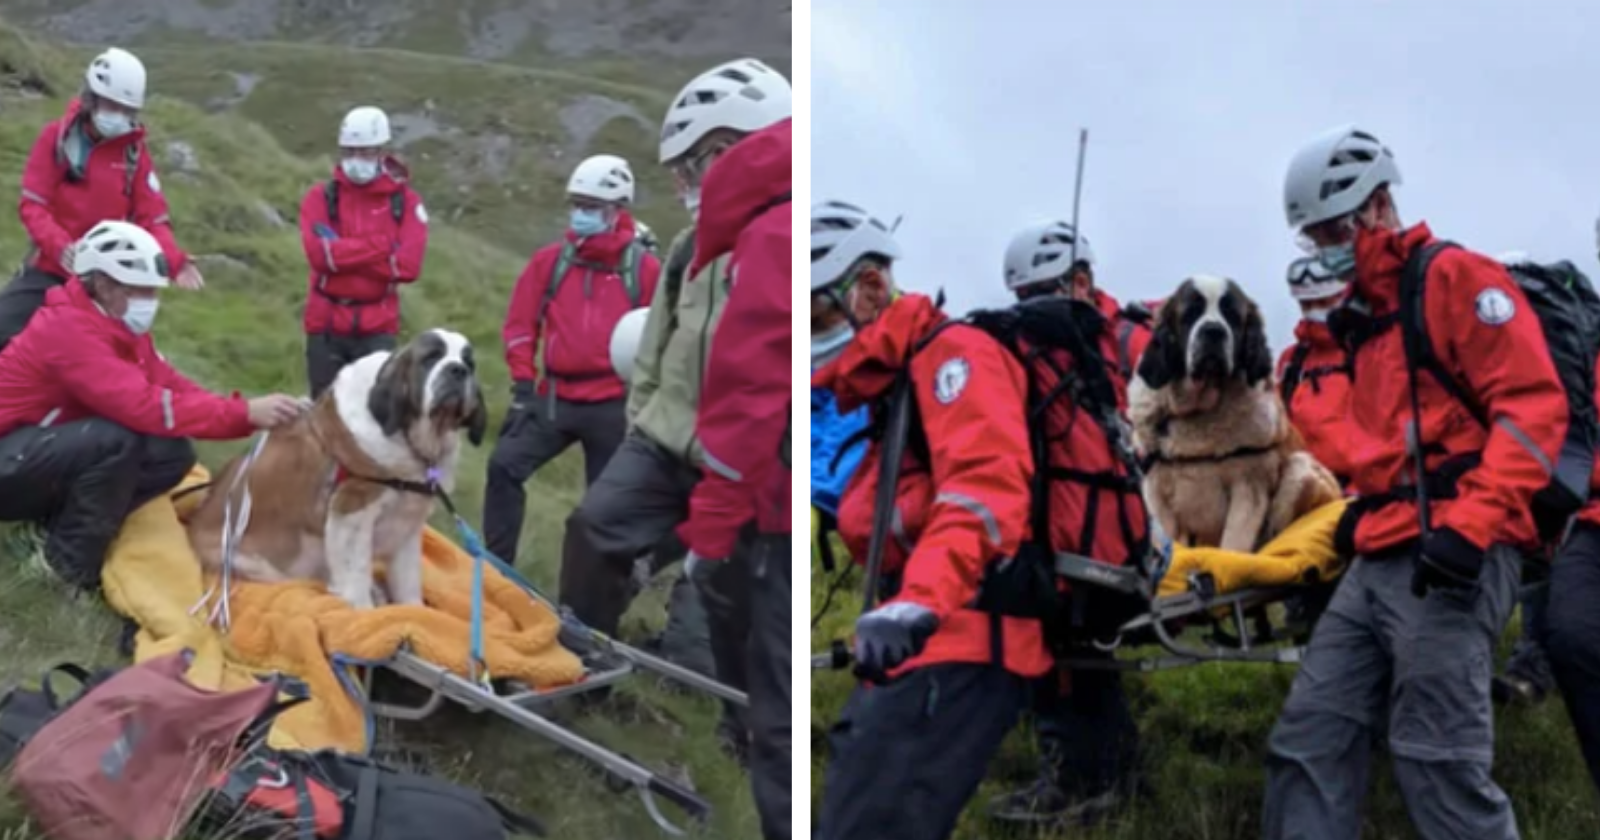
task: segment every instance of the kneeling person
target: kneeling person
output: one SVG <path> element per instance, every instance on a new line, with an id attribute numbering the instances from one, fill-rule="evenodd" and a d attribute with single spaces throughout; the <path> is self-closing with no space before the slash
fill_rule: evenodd
<path id="1" fill-rule="evenodd" d="M 156 350 L 148 333 L 158 307 L 158 292 L 170 284 L 167 262 L 155 237 L 135 224 L 114 221 L 97 224 L 77 245 L 74 263 L 79 279 L 49 290 L 43 307 L 0 355 L 0 521 L 31 522 L 48 528 L 44 557 L 61 577 L 87 590 L 96 588 L 107 549 L 129 513 L 178 484 L 197 460 L 190 438 L 231 440 L 297 417 L 302 401 L 282 394 L 248 400 L 211 394 L 173 369 Z"/>

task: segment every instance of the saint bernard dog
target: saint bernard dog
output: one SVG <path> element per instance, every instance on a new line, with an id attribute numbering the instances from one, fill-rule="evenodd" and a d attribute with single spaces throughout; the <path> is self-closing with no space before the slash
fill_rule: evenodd
<path id="1" fill-rule="evenodd" d="M 1186 279 L 1158 311 L 1151 341 L 1142 355 L 1129 388 L 1129 412 L 1136 447 L 1150 463 L 1143 488 L 1149 510 L 1169 536 L 1185 544 L 1252 553 L 1302 515 L 1341 497 L 1341 488 L 1332 473 L 1315 460 L 1290 422 L 1273 382 L 1273 364 L 1259 307 L 1232 279 L 1199 274 Z"/>
<path id="2" fill-rule="evenodd" d="M 270 432 L 254 456 L 241 456 L 228 463 L 216 477 L 212 490 L 187 523 L 189 538 L 206 569 L 222 568 L 225 524 L 238 520 L 245 492 L 250 496 L 249 517 L 231 557 L 231 573 L 245 579 L 266 582 L 316 579 L 356 608 L 372 608 L 375 603 L 422 604 L 421 534 L 439 491 L 452 491 L 463 429 L 474 446 L 481 445 L 488 422 L 469 341 L 457 332 L 435 329 L 423 333 L 396 352 L 377 351 L 346 366 L 305 417 Z M 386 563 L 386 593 L 374 587 L 374 561 Z"/>

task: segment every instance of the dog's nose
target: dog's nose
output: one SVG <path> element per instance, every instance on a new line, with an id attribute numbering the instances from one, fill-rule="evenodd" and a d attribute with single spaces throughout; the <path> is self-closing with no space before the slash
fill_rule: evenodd
<path id="1" fill-rule="evenodd" d="M 464 364 L 457 362 L 450 362 L 447 367 L 446 374 L 453 379 L 463 381 L 469 378 L 470 374 L 469 370 Z"/>
<path id="2" fill-rule="evenodd" d="M 1214 322 L 1202 324 L 1196 334 L 1196 339 L 1203 343 L 1224 343 L 1228 337 L 1228 330 L 1224 325 Z"/>

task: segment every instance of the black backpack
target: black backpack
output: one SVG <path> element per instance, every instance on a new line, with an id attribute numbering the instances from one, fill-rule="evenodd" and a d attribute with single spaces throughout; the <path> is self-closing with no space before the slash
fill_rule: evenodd
<path id="1" fill-rule="evenodd" d="M 1550 483 L 1535 494 L 1531 511 L 1543 540 L 1558 539 L 1570 519 L 1588 500 L 1590 479 L 1600 438 L 1600 425 L 1595 402 L 1595 365 L 1600 352 L 1600 299 L 1589 279 L 1568 260 L 1545 265 L 1517 262 L 1506 269 L 1523 292 L 1541 324 L 1554 366 L 1568 398 L 1569 424 Z M 1451 396 L 1463 404 L 1486 430 L 1493 422 L 1434 354 L 1424 321 L 1425 279 L 1434 258 L 1442 251 L 1460 246 L 1444 240 L 1414 249 L 1401 272 L 1399 318 L 1412 377 L 1419 368 L 1428 371 Z"/>
<path id="2" fill-rule="evenodd" d="M 1315 393 L 1318 389 L 1318 382 L 1323 377 L 1335 374 L 1351 375 L 1348 357 L 1343 365 L 1326 365 L 1305 369 L 1305 363 L 1311 349 L 1309 344 L 1302 342 L 1297 344 L 1291 353 L 1289 361 L 1280 379 L 1279 386 L 1282 403 L 1287 414 L 1292 420 L 1293 412 L 1292 406 L 1294 394 L 1301 382 L 1308 380 Z"/>
<path id="3" fill-rule="evenodd" d="M 42 675 L 39 688 L 33 689 L 15 686 L 0 697 L 0 768 L 10 767 L 24 746 L 51 720 L 89 690 L 113 676 L 117 671 L 113 669 L 92 672 L 76 664 L 62 663 L 53 667 Z M 64 686 L 56 682 L 61 675 L 77 683 L 76 690 L 64 694 Z"/>

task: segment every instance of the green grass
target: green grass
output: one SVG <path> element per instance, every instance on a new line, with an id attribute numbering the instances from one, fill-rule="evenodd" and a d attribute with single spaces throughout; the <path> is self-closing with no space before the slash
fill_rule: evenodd
<path id="1" fill-rule="evenodd" d="M 215 390 L 304 391 L 303 339 L 298 322 L 307 278 L 293 219 L 305 187 L 327 174 L 327 161 L 302 158 L 279 142 L 278 134 L 233 112 L 209 113 L 176 98 L 157 96 L 146 114 L 159 166 L 166 145 L 178 141 L 194 147 L 200 170 L 186 176 L 165 165 L 163 178 L 180 242 L 200 259 L 209 286 L 201 292 L 168 291 L 155 333 L 158 346 L 178 368 Z M 591 766 L 493 716 L 454 711 L 420 723 L 392 726 L 386 737 L 422 750 L 432 764 L 544 817 L 555 836 L 585 840 L 657 836 L 637 798 L 612 792 Z M 642 678 L 623 686 L 606 705 L 585 711 L 570 705 L 557 711 L 561 719 L 586 736 L 687 779 L 715 804 L 716 818 L 706 837 L 747 838 L 759 833 L 746 777 L 717 747 L 713 733 L 718 707 L 707 698 L 670 692 Z M 435 325 L 460 330 L 479 346 L 480 370 L 496 427 L 509 400 L 509 379 L 501 359 L 499 332 L 505 301 L 525 258 L 436 212 L 424 277 L 403 293 L 404 335 Z M 10 585 L 0 588 L 0 680 L 27 679 L 60 660 L 112 664 L 118 622 L 99 601 L 73 598 L 43 575 L 27 571 L 18 550 L 0 548 L 0 570 Z M 0 195 L 16 196 L 22 165 L 40 125 L 58 115 L 77 78 L 79 59 L 0 24 Z M 539 585 L 555 588 L 563 519 L 582 495 L 581 455 L 574 451 L 547 466 L 530 485 L 530 505 L 519 564 Z M 341 79 L 349 57 L 287 48 L 265 48 L 261 55 L 278 56 L 311 78 Z M 463 459 L 456 499 L 470 521 L 477 522 L 489 442 Z M 664 622 L 664 592 L 655 587 L 630 611 L 622 635 L 638 639 Z M 19 222 L 0 224 L 0 265 L 15 266 L 27 247 Z M 488 101 L 508 93 L 488 67 L 481 83 L 452 98 Z M 559 215 L 559 203 L 549 191 L 535 191 L 522 207 L 522 217 Z M 306 94 L 301 106 L 332 107 L 339 84 L 359 89 L 359 80 L 344 78 Z M 0 840 L 32 838 L 14 807 L 0 810 Z M 202 459 L 213 468 L 242 451 L 242 443 L 202 445 Z M 420 72 L 391 80 L 444 97 L 448 90 Z M 338 122 L 334 112 L 302 130 L 326 136 Z M 549 81 L 575 91 L 579 82 Z M 459 76 L 454 84 L 468 86 L 475 77 Z M 52 95 L 34 95 L 41 83 Z"/>
<path id="2" fill-rule="evenodd" d="M 1219 663 L 1124 677 L 1146 752 L 1145 767 L 1153 794 L 1097 827 L 1009 834 L 986 818 L 984 807 L 991 797 L 1032 782 L 1036 765 L 1031 732 L 1024 724 L 1009 736 L 980 791 L 968 805 L 954 838 L 962 840 L 1008 836 L 1038 840 L 1226 840 L 1258 836 L 1266 737 L 1287 694 L 1294 667 Z M 1537 707 L 1497 711 L 1495 777 L 1513 801 L 1523 838 L 1530 840 L 1590 840 L 1600 835 L 1600 811 L 1564 708 L 1558 696 Z M 853 684 L 846 671 L 813 674 L 812 715 L 812 814 L 819 807 L 826 756 L 824 735 L 838 714 Z M 1375 751 L 1367 817 L 1361 837 L 1376 840 L 1415 837 L 1389 769 L 1387 753 Z M 854 581 L 844 588 L 812 636 L 812 650 L 822 651 L 831 639 L 846 638 L 859 608 L 859 585 Z M 813 572 L 812 609 L 820 607 L 827 583 L 819 568 Z M 1508 651 L 1521 621 L 1516 619 L 1502 647 Z"/>

